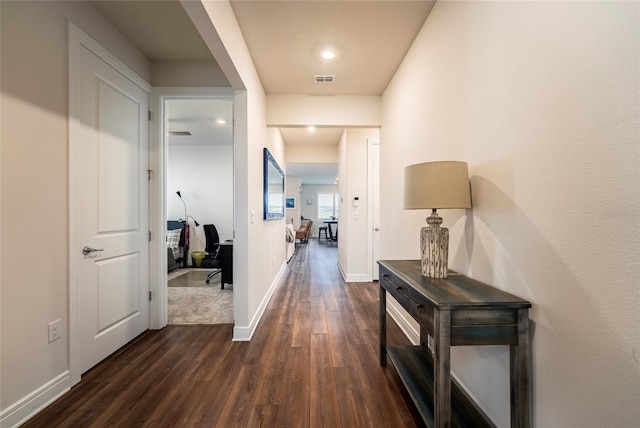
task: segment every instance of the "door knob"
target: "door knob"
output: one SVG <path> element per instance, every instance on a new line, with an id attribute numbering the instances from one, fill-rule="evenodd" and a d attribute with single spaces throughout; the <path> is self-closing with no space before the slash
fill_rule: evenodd
<path id="1" fill-rule="evenodd" d="M 378 231 L 381 229 L 379 227 L 375 227 L 374 230 L 374 231 Z"/>
<path id="2" fill-rule="evenodd" d="M 88 246 L 84 246 L 82 250 L 83 255 L 89 255 L 95 252 L 104 251 L 104 249 L 98 249 L 92 248 Z"/>

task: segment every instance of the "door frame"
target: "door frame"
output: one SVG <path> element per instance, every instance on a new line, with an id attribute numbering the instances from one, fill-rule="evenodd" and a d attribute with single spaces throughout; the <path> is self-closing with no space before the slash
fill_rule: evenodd
<path id="1" fill-rule="evenodd" d="M 152 298 L 150 310 L 150 329 L 160 329 L 166 326 L 168 321 L 167 264 L 167 256 L 166 245 L 164 237 L 166 232 L 166 204 L 167 158 L 168 142 L 166 137 L 165 120 L 165 105 L 167 101 L 178 99 L 196 99 L 211 98 L 234 101 L 234 89 L 229 87 L 153 87 L 151 93 L 151 100 L 150 104 L 151 114 L 150 168 L 151 172 L 150 193 L 150 228 L 152 237 L 150 245 L 150 289 L 152 293 Z"/>
<path id="2" fill-rule="evenodd" d="M 79 138 L 79 130 L 81 125 L 78 119 L 79 95 L 77 90 L 79 77 L 80 63 L 80 51 L 82 47 L 86 48 L 151 96 L 151 85 L 78 27 L 72 23 L 68 21 L 69 109 L 68 117 L 69 135 L 68 162 L 68 187 L 69 196 L 68 205 L 69 209 L 67 226 L 69 235 L 68 257 L 69 261 L 68 269 L 69 279 L 68 312 L 68 344 L 69 386 L 73 386 L 80 381 L 82 373 L 80 357 L 79 321 L 78 312 L 79 308 L 78 295 L 79 288 L 78 275 L 77 250 L 79 246 L 78 238 L 75 227 L 78 217 L 78 196 L 75 185 L 83 178 L 77 176 L 77 168 L 79 161 L 76 155 L 80 143 Z"/>
<path id="3" fill-rule="evenodd" d="M 379 192 L 375 195 L 374 182 L 374 173 L 379 173 L 379 161 L 377 167 L 374 164 L 373 152 L 374 146 L 378 146 L 378 151 L 380 144 L 380 138 L 367 138 L 368 150 L 367 149 L 368 164 L 368 222 L 367 226 L 369 233 L 369 244 L 367 247 L 368 272 L 372 281 L 378 280 L 376 260 L 375 261 L 376 247 L 379 246 L 379 237 L 377 242 L 376 237 L 380 232 L 374 230 L 379 221 L 379 212 L 374 212 L 374 199 L 379 199 Z M 377 178 L 379 183 L 379 175 Z"/>

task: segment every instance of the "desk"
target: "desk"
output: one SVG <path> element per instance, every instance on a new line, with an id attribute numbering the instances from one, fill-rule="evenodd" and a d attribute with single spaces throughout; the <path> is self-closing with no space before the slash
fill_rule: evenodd
<path id="1" fill-rule="evenodd" d="M 226 241 L 220 243 L 220 247 L 221 269 L 221 289 L 224 289 L 224 284 L 233 284 L 233 241 Z"/>
<path id="2" fill-rule="evenodd" d="M 327 220 L 323 222 L 328 225 L 328 229 L 329 235 L 329 240 L 333 241 L 337 241 L 338 237 L 338 233 L 337 228 L 338 221 L 336 220 Z M 332 229 L 332 225 L 336 225 L 336 229 L 335 236 Z"/>
<path id="3" fill-rule="evenodd" d="M 389 357 L 425 422 L 429 427 L 472 426 L 494 426 L 470 397 L 450 377 L 450 346 L 510 345 L 511 427 L 529 427 L 531 407 L 530 390 L 530 373 L 531 365 L 528 310 L 532 303 L 452 271 L 446 279 L 429 278 L 421 276 L 421 264 L 419 260 L 395 260 L 391 261 L 378 261 L 380 268 L 380 302 L 379 307 L 380 329 L 380 362 L 384 367 Z M 386 291 L 395 298 L 398 302 L 420 325 L 420 346 L 386 346 Z M 433 337 L 433 353 L 428 349 L 427 336 Z"/>

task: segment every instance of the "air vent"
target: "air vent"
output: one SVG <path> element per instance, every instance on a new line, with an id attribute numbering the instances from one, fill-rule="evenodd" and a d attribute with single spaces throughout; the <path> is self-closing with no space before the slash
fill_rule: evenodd
<path id="1" fill-rule="evenodd" d="M 334 83 L 335 81 L 335 75 L 315 75 L 314 78 L 316 83 Z"/>
<path id="2" fill-rule="evenodd" d="M 191 136 L 192 134 L 188 131 L 168 131 L 167 134 L 171 136 Z"/>

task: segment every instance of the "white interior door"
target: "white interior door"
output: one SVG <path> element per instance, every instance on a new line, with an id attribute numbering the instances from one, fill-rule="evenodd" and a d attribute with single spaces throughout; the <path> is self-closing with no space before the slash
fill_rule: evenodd
<path id="1" fill-rule="evenodd" d="M 149 325 L 149 279 L 148 206 L 148 93 L 85 46 L 81 45 L 78 50 L 77 107 L 71 110 L 77 115 L 78 140 L 71 146 L 77 169 L 70 180 L 75 187 L 77 200 L 75 218 L 76 238 L 71 251 L 75 255 L 77 299 L 77 328 L 80 371 L 84 372 L 147 329 Z"/>
<path id="2" fill-rule="evenodd" d="M 380 220 L 379 222 L 380 203 L 379 199 L 380 191 L 379 170 L 380 146 L 378 140 L 371 145 L 372 169 L 372 219 L 373 226 L 372 230 L 373 262 L 373 280 L 379 280 L 379 271 L 377 262 L 379 258 L 380 241 L 379 228 Z"/>

